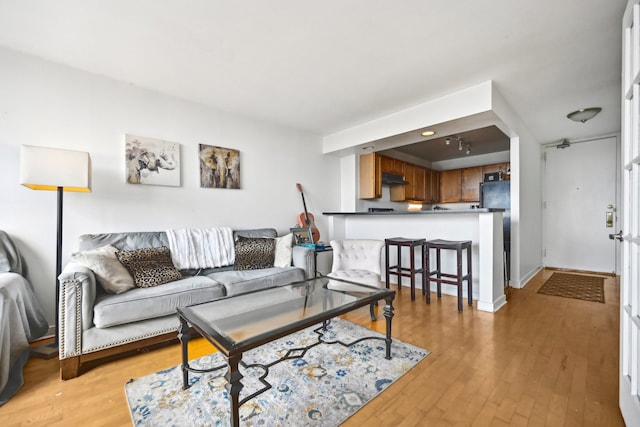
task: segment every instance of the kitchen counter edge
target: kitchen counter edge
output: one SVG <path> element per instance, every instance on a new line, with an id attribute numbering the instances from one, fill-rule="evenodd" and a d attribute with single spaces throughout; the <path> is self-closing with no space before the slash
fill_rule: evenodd
<path id="1" fill-rule="evenodd" d="M 401 215 L 422 215 L 445 214 L 475 213 L 502 212 L 506 209 L 489 208 L 479 208 L 475 209 L 463 209 L 439 210 L 417 211 L 395 211 L 373 212 L 323 212 L 323 215 L 332 216 L 340 215 L 355 216 L 378 216 Z"/>

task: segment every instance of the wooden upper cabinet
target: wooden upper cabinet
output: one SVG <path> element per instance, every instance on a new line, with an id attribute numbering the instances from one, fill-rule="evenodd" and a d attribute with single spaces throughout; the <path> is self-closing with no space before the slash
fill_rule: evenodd
<path id="1" fill-rule="evenodd" d="M 414 196 L 413 200 L 416 201 L 421 202 L 426 200 L 426 177 L 427 169 L 423 167 L 416 166 L 414 172 Z"/>
<path id="2" fill-rule="evenodd" d="M 428 203 L 438 203 L 440 200 L 440 172 L 435 170 L 425 169 L 425 197 L 424 201 Z"/>
<path id="3" fill-rule="evenodd" d="M 405 195 L 405 200 L 413 200 L 415 197 L 416 186 L 415 177 L 415 171 L 417 166 L 407 163 L 404 166 L 404 179 L 409 183 L 403 186 Z"/>
<path id="4" fill-rule="evenodd" d="M 430 203 L 438 203 L 440 200 L 440 171 L 431 170 L 431 196 Z"/>
<path id="5" fill-rule="evenodd" d="M 388 173 L 396 175 L 404 175 L 404 164 L 406 163 L 400 160 L 381 155 L 378 156 L 381 158 L 381 169 L 382 173 Z"/>
<path id="6" fill-rule="evenodd" d="M 480 200 L 479 193 L 479 185 L 483 178 L 483 169 L 481 165 L 476 167 L 464 168 L 461 172 L 461 194 L 460 201 L 465 202 L 476 202 Z"/>
<path id="7" fill-rule="evenodd" d="M 416 166 L 412 164 L 403 162 L 403 174 L 404 180 L 409 183 L 405 185 L 392 185 L 390 189 L 390 201 L 401 202 L 413 200 L 415 196 L 415 172 Z"/>
<path id="8" fill-rule="evenodd" d="M 395 159 L 388 157 L 380 155 L 381 168 L 381 172 L 384 173 L 394 173 L 394 167 Z"/>
<path id="9" fill-rule="evenodd" d="M 382 167 L 381 162 L 383 156 L 378 155 L 375 153 L 369 153 L 360 156 L 359 185 L 359 197 L 362 199 L 368 199 L 381 198 L 382 194 L 382 185 L 381 181 Z"/>
<path id="10" fill-rule="evenodd" d="M 441 171 L 432 170 L 413 164 L 375 153 L 369 153 L 360 156 L 360 191 L 359 198 L 364 199 L 382 198 L 382 173 L 388 173 L 402 176 L 409 183 L 405 185 L 390 185 L 390 200 L 396 202 L 404 202 L 411 201 L 431 203 L 479 202 L 479 185 L 484 179 L 484 174 L 502 171 L 507 180 L 506 172 L 511 164 L 507 162 L 474 167 Z"/>
<path id="11" fill-rule="evenodd" d="M 502 171 L 505 178 L 506 180 L 506 174 L 508 169 L 509 171 L 510 164 L 509 162 L 505 162 L 503 163 L 499 163 L 486 165 L 482 166 L 482 182 L 484 179 L 484 174 L 489 173 L 494 173 Z"/>
<path id="12" fill-rule="evenodd" d="M 450 203 L 459 202 L 461 197 L 462 173 L 461 169 L 440 171 L 440 194 L 439 201 L 442 203 Z"/>
<path id="13" fill-rule="evenodd" d="M 423 167 L 404 162 L 404 179 L 409 183 L 406 185 L 392 185 L 390 191 L 390 200 L 398 202 L 409 201 L 422 202 L 427 200 L 427 185 L 426 177 L 429 170 Z"/>

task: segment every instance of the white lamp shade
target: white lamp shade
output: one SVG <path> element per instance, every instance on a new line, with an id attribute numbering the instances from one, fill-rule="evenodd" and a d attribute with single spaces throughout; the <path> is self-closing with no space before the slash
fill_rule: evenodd
<path id="1" fill-rule="evenodd" d="M 91 162 L 89 153 L 85 152 L 22 145 L 21 149 L 20 166 L 20 183 L 29 188 L 37 190 L 56 190 L 61 186 L 64 191 L 81 192 L 91 192 Z"/>

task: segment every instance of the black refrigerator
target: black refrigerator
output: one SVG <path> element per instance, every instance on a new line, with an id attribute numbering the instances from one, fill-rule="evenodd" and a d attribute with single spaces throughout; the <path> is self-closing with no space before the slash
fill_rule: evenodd
<path id="1" fill-rule="evenodd" d="M 504 243 L 506 280 L 510 280 L 510 226 L 511 222 L 510 217 L 510 197 L 511 193 L 510 186 L 510 181 L 488 181 L 480 184 L 480 208 L 492 208 L 505 209 L 503 216 L 503 231 Z"/>

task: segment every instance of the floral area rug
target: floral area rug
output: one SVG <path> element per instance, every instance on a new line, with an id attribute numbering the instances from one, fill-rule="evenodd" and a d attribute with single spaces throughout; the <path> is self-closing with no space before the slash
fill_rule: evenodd
<path id="1" fill-rule="evenodd" d="M 354 413 L 427 356 L 429 351 L 394 339 L 392 345 L 392 360 L 385 360 L 385 342 L 380 339 L 367 339 L 347 347 L 335 342 L 352 343 L 360 338 L 370 336 L 385 338 L 382 334 L 338 318 L 332 320 L 322 338 L 323 343 L 308 350 L 304 355 L 285 360 L 271 367 L 266 380 L 273 387 L 250 399 L 240 407 L 241 426 L 338 426 Z M 228 426 L 230 421 L 230 405 L 224 377 L 226 368 L 210 373 L 189 374 L 190 389 L 182 390 L 182 373 L 180 365 L 126 382 L 125 391 L 134 426 Z M 243 355 L 243 362 L 249 365 L 256 363 L 268 364 L 285 355 L 288 350 L 312 344 L 318 340 L 318 325 L 256 348 Z M 258 379 L 264 373 L 261 367 L 241 368 L 243 388 L 239 398 L 247 397 L 264 386 Z M 219 352 L 189 362 L 193 368 L 204 369 L 225 364 L 226 360 Z"/>

